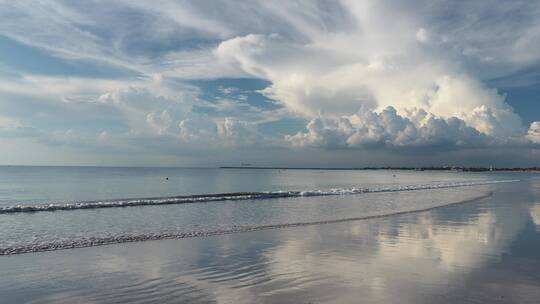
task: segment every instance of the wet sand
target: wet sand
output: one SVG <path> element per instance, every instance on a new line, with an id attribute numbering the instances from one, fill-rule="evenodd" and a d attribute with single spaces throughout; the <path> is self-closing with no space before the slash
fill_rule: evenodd
<path id="1" fill-rule="evenodd" d="M 346 222 L 294 227 L 176 240 L 163 240 L 0 257 L 0 291 L 3 303 L 212 303 L 484 303 L 537 303 L 540 298 L 540 180 L 532 178 L 519 183 L 498 186 L 492 196 L 475 201 L 426 211 Z"/>

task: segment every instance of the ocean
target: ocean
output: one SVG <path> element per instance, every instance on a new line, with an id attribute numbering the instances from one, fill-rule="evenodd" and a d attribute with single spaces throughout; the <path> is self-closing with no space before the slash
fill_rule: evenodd
<path id="1" fill-rule="evenodd" d="M 172 238 L 194 237 L 327 222 L 341 221 L 427 209 L 470 199 L 485 195 L 490 185 L 518 180 L 499 174 L 484 174 L 372 170 L 315 170 L 148 168 L 58 167 L 2 167 L 0 173 L 0 255 L 94 246 L 106 244 Z"/>
<path id="2" fill-rule="evenodd" d="M 492 262 L 514 263 L 513 273 L 525 262 L 519 257 L 524 253 L 509 251 L 522 231 L 535 240 L 540 223 L 539 176 L 533 173 L 364 170 L 310 170 L 159 168 L 37 167 L 0 167 L 0 255 L 0 268 L 4 273 L 0 282 L 0 292 L 14 302 L 137 302 L 139 296 L 147 302 L 272 302 L 355 302 L 354 294 L 361 294 L 372 302 L 400 302 L 395 287 L 410 291 L 410 303 L 445 294 L 449 303 L 457 298 L 448 294 L 448 288 L 462 288 L 460 279 Z M 520 281 L 533 290 L 524 292 L 526 301 L 540 280 L 536 274 Z M 540 252 L 533 254 L 526 259 L 532 269 L 539 270 Z M 491 294 L 479 293 L 478 299 L 486 300 Z"/>

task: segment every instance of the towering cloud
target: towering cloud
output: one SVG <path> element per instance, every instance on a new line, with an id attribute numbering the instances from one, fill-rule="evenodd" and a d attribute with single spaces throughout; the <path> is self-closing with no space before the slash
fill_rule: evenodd
<path id="1" fill-rule="evenodd" d="M 311 120 L 307 126 L 307 132 L 301 132 L 293 136 L 288 136 L 287 139 L 296 146 L 312 146 L 332 148 L 365 148 L 388 147 L 393 148 L 418 147 L 468 148 L 481 147 L 487 144 L 494 144 L 492 139 L 473 128 L 466 125 L 464 121 L 454 117 L 446 119 L 434 116 L 422 110 L 415 110 L 407 112 L 407 116 L 400 116 L 393 107 L 387 107 L 379 113 L 370 111 L 360 112 L 350 116 L 333 119 L 319 117 Z"/>
<path id="2" fill-rule="evenodd" d="M 471 132 L 490 138 L 489 142 L 511 142 L 526 138 L 527 130 L 520 118 L 505 101 L 505 96 L 498 93 L 496 88 L 487 88 L 477 76 L 488 73 L 488 67 L 480 66 L 477 71 L 470 71 L 466 64 L 473 61 L 481 66 L 492 60 L 495 69 L 502 65 L 499 60 L 515 61 L 517 66 L 522 59 L 505 58 L 504 52 L 496 59 L 488 47 L 494 41 L 477 41 L 473 39 L 477 32 L 486 29 L 464 28 L 459 34 L 440 24 L 430 24 L 423 15 L 419 15 L 415 5 L 402 5 L 385 1 L 344 1 L 340 4 L 349 12 L 349 28 L 333 27 L 321 19 L 317 22 L 302 18 L 301 13 L 293 10 L 294 20 L 302 20 L 303 40 L 276 34 L 235 37 L 221 43 L 215 52 L 222 62 L 232 65 L 255 77 L 267 79 L 273 84 L 263 92 L 268 96 L 283 103 L 290 110 L 311 120 L 305 134 L 300 133 L 289 139 L 297 143 L 319 142 L 337 143 L 336 134 L 316 131 L 333 130 L 346 136 L 341 146 L 350 146 L 352 142 L 363 142 L 349 137 L 346 121 L 354 121 L 351 126 L 381 126 L 386 135 L 378 134 L 365 135 L 368 142 L 390 137 L 392 144 L 402 145 L 426 143 L 438 140 L 425 135 L 432 123 L 411 122 L 408 116 L 411 110 L 418 109 L 433 121 L 453 124 L 452 133 L 457 137 L 450 141 L 460 145 L 469 141 Z M 396 129 L 391 125 L 396 119 L 381 119 L 389 115 L 388 106 L 397 111 L 394 117 L 407 121 L 410 126 Z M 392 134 L 393 131 L 407 132 L 409 140 L 393 142 L 405 134 Z M 452 43 L 465 33 L 472 37 L 462 38 L 453 50 Z M 485 48 L 473 51 L 469 48 L 481 42 Z M 507 38 L 516 44 L 521 40 L 516 36 Z M 473 18 L 478 18 L 479 11 L 472 11 Z M 496 40 L 498 36 L 492 32 L 492 38 L 481 38 Z M 355 138 L 363 137 L 355 131 Z M 517 46 L 511 50 L 517 52 Z"/>

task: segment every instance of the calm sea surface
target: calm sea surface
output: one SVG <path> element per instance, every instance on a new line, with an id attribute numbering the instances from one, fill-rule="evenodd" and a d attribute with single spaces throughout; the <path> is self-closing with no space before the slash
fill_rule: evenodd
<path id="1" fill-rule="evenodd" d="M 18 203 L 27 204 L 49 202 L 84 201 L 107 199 L 156 197 L 250 191 L 325 190 L 336 188 L 371 187 L 386 185 L 424 184 L 426 183 L 499 179 L 500 175 L 478 173 L 391 171 L 382 170 L 374 171 L 328 170 L 268 170 L 246 169 L 201 169 L 179 168 L 117 168 L 95 167 L 34 167 L 0 166 L 0 206 Z"/>
<path id="2" fill-rule="evenodd" d="M 8 303 L 37 302 L 129 303 L 133 302 L 286 303 L 355 303 L 359 301 L 387 303 L 457 302 L 534 302 L 540 295 L 540 176 L 535 174 L 383 171 L 185 169 L 166 168 L 0 167 L 0 254 L 0 293 Z M 230 194 L 249 191 L 250 195 Z"/>

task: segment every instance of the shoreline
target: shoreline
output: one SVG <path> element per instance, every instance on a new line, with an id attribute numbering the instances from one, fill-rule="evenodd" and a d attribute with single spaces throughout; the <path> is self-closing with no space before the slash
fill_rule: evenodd
<path id="1" fill-rule="evenodd" d="M 277 224 L 257 226 L 239 226 L 229 229 L 210 231 L 198 231 L 182 233 L 166 233 L 158 235 L 154 234 L 146 235 L 128 235 L 106 238 L 95 238 L 84 240 L 51 243 L 41 245 L 42 247 L 33 245 L 20 247 L 0 249 L 0 256 L 11 256 L 23 254 L 46 252 L 73 249 L 94 247 L 130 243 L 164 240 L 196 238 L 225 235 L 275 229 L 291 228 L 309 226 L 332 224 L 383 218 L 407 214 L 420 213 L 447 207 L 457 205 L 480 201 L 493 195 L 494 191 L 490 191 L 479 196 L 461 201 L 447 203 L 447 204 L 414 210 L 403 211 L 387 214 L 375 215 L 319 221 Z"/>

